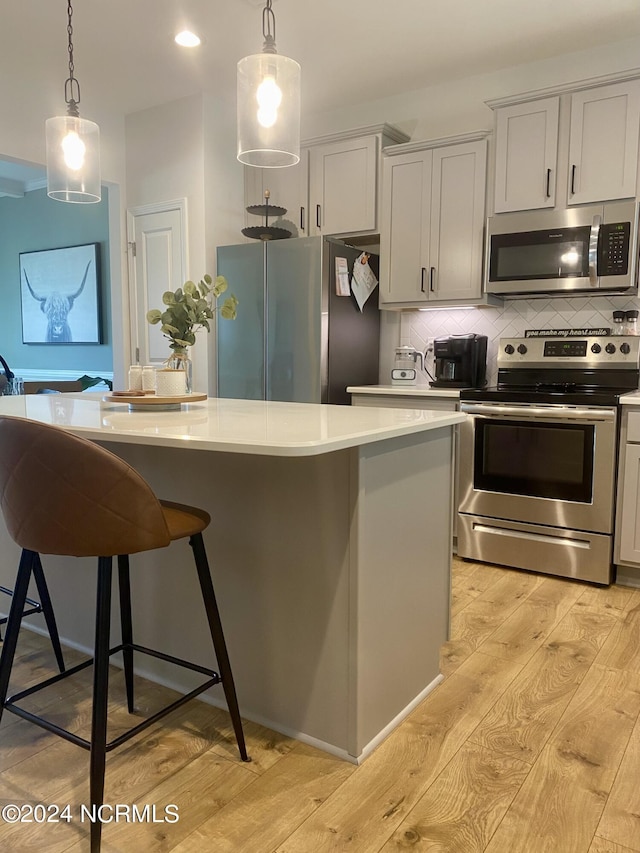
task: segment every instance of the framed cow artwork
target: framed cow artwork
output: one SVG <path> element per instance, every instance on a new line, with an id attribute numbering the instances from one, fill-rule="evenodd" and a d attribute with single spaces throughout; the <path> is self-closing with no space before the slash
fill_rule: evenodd
<path id="1" fill-rule="evenodd" d="M 24 344 L 101 344 L 101 329 L 99 279 L 99 243 L 78 246 L 20 253 L 20 268 L 22 323 L 22 339 Z"/>

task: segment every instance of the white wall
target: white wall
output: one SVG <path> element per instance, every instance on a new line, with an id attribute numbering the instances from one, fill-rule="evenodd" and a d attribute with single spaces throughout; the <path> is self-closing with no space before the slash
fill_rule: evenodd
<path id="1" fill-rule="evenodd" d="M 206 272 L 205 232 L 204 147 L 203 95 L 195 95 L 130 115 L 126 119 L 126 209 L 186 198 L 187 214 L 187 278 L 201 278 Z M 200 388 L 208 387 L 208 363 L 206 342 L 200 342 L 190 349 L 194 370 L 194 386 Z"/>

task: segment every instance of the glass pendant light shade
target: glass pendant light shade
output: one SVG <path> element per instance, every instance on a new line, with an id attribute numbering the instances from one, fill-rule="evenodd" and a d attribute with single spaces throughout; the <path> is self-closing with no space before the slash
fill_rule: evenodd
<path id="1" fill-rule="evenodd" d="M 237 117 L 238 161 L 251 166 L 274 168 L 294 165 L 300 161 L 300 65 L 294 60 L 276 53 L 262 53 L 245 57 L 238 62 L 237 85 Z"/>
<path id="2" fill-rule="evenodd" d="M 50 118 L 46 122 L 47 193 L 49 197 L 62 201 L 76 203 L 95 203 L 101 201 L 100 150 L 100 137 L 98 124 L 78 116 L 67 115 Z"/>

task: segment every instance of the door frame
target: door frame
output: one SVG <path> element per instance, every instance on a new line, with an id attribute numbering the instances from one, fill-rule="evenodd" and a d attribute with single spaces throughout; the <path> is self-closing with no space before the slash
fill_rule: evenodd
<path id="1" fill-rule="evenodd" d="M 188 265 L 188 233 L 187 198 L 180 198 L 173 200 L 146 204 L 137 206 L 127 209 L 126 215 L 127 245 L 127 259 L 129 290 L 129 298 L 130 320 L 129 324 L 130 346 L 130 357 L 132 362 L 139 360 L 140 344 L 138 336 L 138 299 L 139 293 L 135 259 L 135 255 L 132 249 L 135 243 L 135 232 L 136 218 L 156 213 L 165 213 L 175 211 L 179 212 L 183 239 L 180 247 L 181 269 L 181 282 L 186 281 Z"/>

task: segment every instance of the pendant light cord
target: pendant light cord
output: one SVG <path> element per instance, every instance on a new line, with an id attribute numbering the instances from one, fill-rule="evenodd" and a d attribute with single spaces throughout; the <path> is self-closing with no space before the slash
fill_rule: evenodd
<path id="1" fill-rule="evenodd" d="M 65 82 L 65 101 L 67 105 L 67 111 L 68 115 L 78 117 L 79 115 L 78 105 L 80 102 L 80 89 L 78 81 L 74 76 L 73 41 L 72 42 L 73 31 L 72 20 L 73 10 L 71 0 L 67 0 L 68 23 L 67 28 L 68 38 L 69 72 L 69 76 Z M 269 4 L 272 0 L 266 0 Z"/>
<path id="2" fill-rule="evenodd" d="M 275 38 L 276 31 L 275 18 L 272 8 L 272 0 L 266 0 L 266 4 L 263 10 L 263 33 L 264 39 L 263 52 L 268 53 L 277 53 L 276 49 Z"/>

